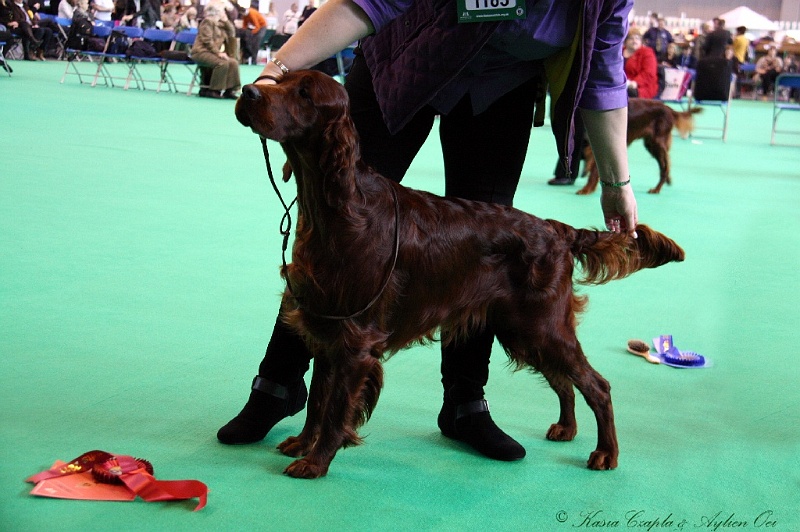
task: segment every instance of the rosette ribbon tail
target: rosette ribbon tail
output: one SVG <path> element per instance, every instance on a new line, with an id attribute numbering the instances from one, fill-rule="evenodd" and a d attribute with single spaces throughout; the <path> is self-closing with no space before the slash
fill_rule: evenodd
<path id="1" fill-rule="evenodd" d="M 206 505 L 208 489 L 204 483 L 196 480 L 180 480 L 164 481 L 155 479 L 152 475 L 140 470 L 121 476 L 122 482 L 132 491 L 147 502 L 181 500 L 199 498 L 199 502 L 194 511 L 200 510 Z"/>

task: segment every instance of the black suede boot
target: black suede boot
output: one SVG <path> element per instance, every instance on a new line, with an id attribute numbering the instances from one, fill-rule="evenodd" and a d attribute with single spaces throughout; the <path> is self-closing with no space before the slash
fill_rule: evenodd
<path id="1" fill-rule="evenodd" d="M 264 358 L 259 366 L 258 374 L 253 381 L 249 398 L 241 412 L 218 431 L 217 437 L 223 444 L 239 444 L 252 443 L 262 440 L 275 424 L 287 417 L 292 416 L 302 410 L 307 400 L 308 393 L 303 377 L 310 367 L 311 355 L 302 340 L 295 334 L 278 318 L 274 327 Z"/>
<path id="2" fill-rule="evenodd" d="M 500 429 L 491 418 L 487 401 L 483 399 L 457 404 L 446 398 L 438 418 L 438 425 L 443 435 L 466 443 L 485 456 L 496 460 L 511 461 L 522 459 L 526 454 L 525 449 L 516 441 Z"/>
<path id="3" fill-rule="evenodd" d="M 253 381 L 251 392 L 248 400 L 241 412 L 218 431 L 217 438 L 221 443 L 231 445 L 252 443 L 261 441 L 276 423 L 287 417 L 292 416 L 301 411 L 304 407 L 308 396 L 305 382 L 301 379 L 284 386 L 265 379 L 257 375 Z"/>
<path id="4" fill-rule="evenodd" d="M 490 458 L 507 461 L 519 460 L 525 456 L 526 452 L 522 446 L 498 427 L 491 418 L 487 401 L 485 401 L 483 388 L 488 381 L 489 369 L 489 359 L 494 338 L 493 331 L 487 330 L 473 332 L 468 339 L 449 343 L 442 346 L 442 382 L 445 390 L 443 406 L 438 417 L 438 425 L 443 435 L 466 443 L 482 454 Z"/>

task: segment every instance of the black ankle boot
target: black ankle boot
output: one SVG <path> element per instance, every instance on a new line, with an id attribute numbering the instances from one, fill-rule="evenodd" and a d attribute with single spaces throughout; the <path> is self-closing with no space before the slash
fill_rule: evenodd
<path id="1" fill-rule="evenodd" d="M 438 418 L 438 425 L 443 435 L 466 443 L 482 454 L 493 459 L 507 461 L 519 460 L 526 455 L 525 449 L 517 442 L 500 429 L 491 418 L 487 401 L 482 399 L 458 404 L 446 398 Z"/>
<path id="2" fill-rule="evenodd" d="M 254 443 L 262 440 L 276 423 L 285 418 L 296 414 L 304 408 L 308 395 L 305 382 L 301 379 L 284 386 L 265 379 L 257 375 L 253 380 L 252 388 L 248 401 L 240 413 L 218 431 L 217 437 L 220 442 L 227 445 Z"/>

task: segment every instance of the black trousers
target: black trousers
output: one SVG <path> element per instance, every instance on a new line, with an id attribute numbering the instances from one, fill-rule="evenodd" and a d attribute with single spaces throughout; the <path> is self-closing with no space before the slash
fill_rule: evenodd
<path id="1" fill-rule="evenodd" d="M 449 114 L 439 117 L 439 135 L 442 148 L 446 196 L 511 205 L 514 197 L 527 151 L 533 119 L 536 80 L 530 80 L 503 96 L 481 114 L 474 116 L 469 96 L 464 97 Z M 345 83 L 351 102 L 351 115 L 359 133 L 362 158 L 385 177 L 400 182 L 434 126 L 438 113 L 430 106 L 421 109 L 401 131 L 394 135 L 390 134 L 383 119 L 372 85 L 371 77 L 363 57 L 357 55 Z M 446 391 L 458 402 L 481 398 L 488 378 L 488 365 L 494 335 L 491 330 L 474 331 L 469 339 L 442 346 L 442 381 Z M 259 374 L 276 382 L 287 382 L 305 373 L 309 366 L 310 355 L 300 340 L 278 320 Z"/>

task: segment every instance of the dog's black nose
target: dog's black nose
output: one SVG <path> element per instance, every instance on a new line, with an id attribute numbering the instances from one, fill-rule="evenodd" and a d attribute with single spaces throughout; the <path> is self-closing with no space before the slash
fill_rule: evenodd
<path id="1" fill-rule="evenodd" d="M 257 100 L 261 98 L 260 92 L 254 84 L 248 84 L 243 87 L 241 97 L 245 99 L 252 100 Z"/>

